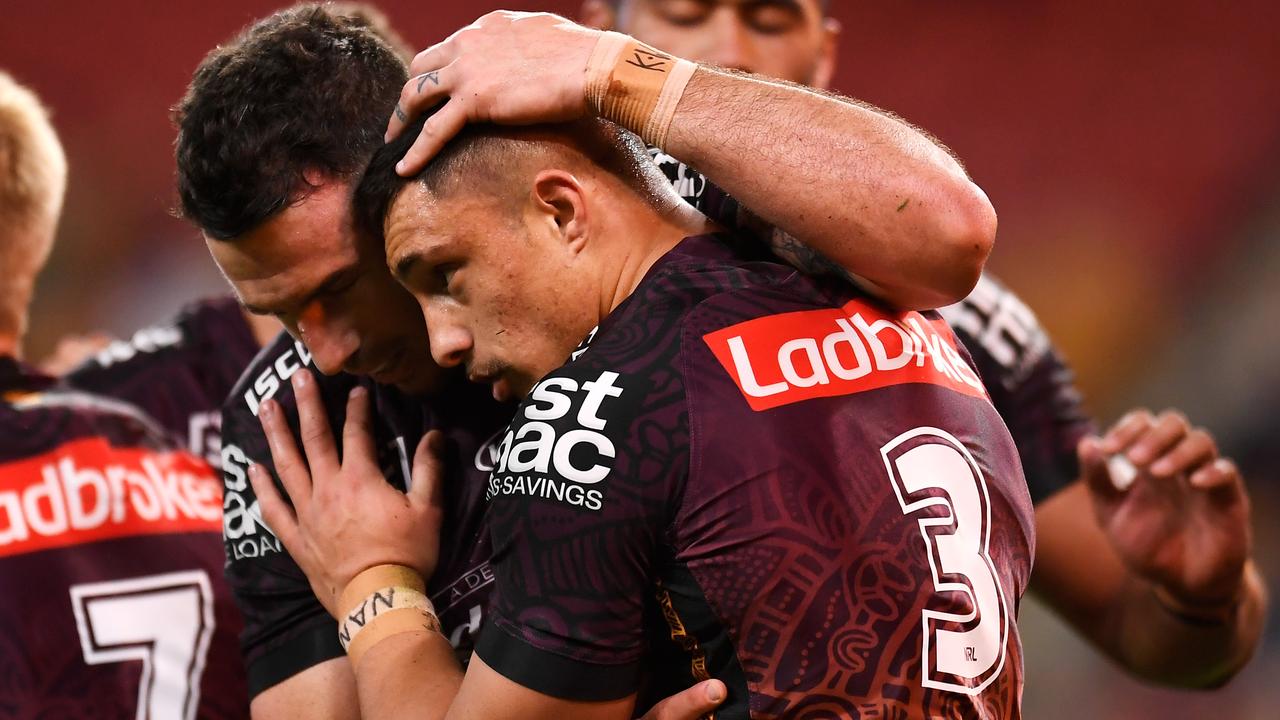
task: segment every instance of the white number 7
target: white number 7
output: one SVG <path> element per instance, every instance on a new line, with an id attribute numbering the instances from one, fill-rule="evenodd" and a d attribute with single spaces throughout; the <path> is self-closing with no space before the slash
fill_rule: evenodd
<path id="1" fill-rule="evenodd" d="M 990 534 L 990 501 L 983 473 L 967 449 L 953 436 L 938 428 L 920 427 L 897 436 L 880 450 L 904 514 L 909 515 L 937 506 L 945 512 L 932 511 L 918 520 L 926 547 L 936 593 L 955 592 L 966 595 L 973 609 L 963 614 L 926 609 L 922 611 L 924 687 L 976 695 L 988 686 L 1003 670 L 1009 627 L 1009 613 L 997 573 L 988 553 Z"/>
<path id="2" fill-rule="evenodd" d="M 137 720 L 168 718 L 194 719 L 199 699 L 200 680 L 214 627 L 211 586 L 207 573 L 198 570 L 71 586 L 70 593 L 85 661 L 90 665 L 137 660 L 143 661 L 138 695 Z"/>

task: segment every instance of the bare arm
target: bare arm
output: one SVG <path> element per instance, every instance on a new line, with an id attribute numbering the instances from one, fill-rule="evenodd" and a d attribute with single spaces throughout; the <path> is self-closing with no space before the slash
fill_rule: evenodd
<path id="1" fill-rule="evenodd" d="M 699 67 L 677 105 L 664 150 L 700 171 L 758 216 L 804 244 L 790 243 L 787 259 L 813 263 L 812 249 L 865 281 L 869 289 L 903 308 L 932 308 L 962 299 L 974 286 L 994 240 L 997 218 L 985 194 L 968 179 L 958 162 L 924 134 L 882 111 L 793 85 Z M 431 117 L 398 169 L 403 174 L 414 173 L 469 121 L 516 125 L 572 121 L 589 115 L 584 86 L 587 63 L 601 34 L 550 14 L 497 12 L 487 15 L 416 57 L 387 134 L 398 134 L 411 117 L 448 99 Z"/>
<path id="2" fill-rule="evenodd" d="M 694 167 L 769 224 L 784 231 L 794 240 L 779 237 L 774 247 L 803 269 L 823 269 L 813 251 L 870 283 L 873 291 L 896 305 L 920 310 L 956 302 L 971 292 L 994 242 L 996 216 L 984 192 L 967 177 L 959 163 L 919 130 L 875 108 L 785 83 L 702 68 L 693 75 L 676 111 L 665 151 Z"/>
<path id="3" fill-rule="evenodd" d="M 1137 411 L 1118 424 L 1103 442 L 1121 438 L 1106 449 L 1126 450 L 1138 472 L 1131 487 L 1117 491 L 1095 440 L 1082 442 L 1082 478 L 1036 507 L 1037 549 L 1031 589 L 1084 636 L 1133 674 L 1154 682 L 1188 688 L 1220 686 L 1249 660 L 1261 634 L 1267 603 L 1263 583 L 1249 555 L 1248 506 L 1237 470 L 1228 460 L 1220 459 L 1204 431 L 1189 431 L 1182 416 L 1167 412 L 1158 419 Z M 1171 459 L 1165 466 L 1155 465 L 1163 456 Z M 1134 450 L 1144 443 L 1150 452 Z"/>
<path id="4" fill-rule="evenodd" d="M 361 716 L 357 702 L 355 679 L 347 658 L 335 658 L 307 669 L 264 691 L 253 699 L 250 709 L 253 720 L 285 720 L 301 717 L 311 718 L 315 720 L 359 720 Z"/>

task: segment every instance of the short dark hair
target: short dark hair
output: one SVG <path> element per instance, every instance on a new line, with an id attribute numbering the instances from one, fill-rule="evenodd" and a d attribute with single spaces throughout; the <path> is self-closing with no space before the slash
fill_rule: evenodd
<path id="1" fill-rule="evenodd" d="M 350 11 L 352 5 L 299 4 L 252 24 L 231 42 L 210 52 L 198 67 L 183 99 L 173 110 L 178 132 L 175 147 L 180 212 L 213 238 L 225 240 L 242 236 L 311 190 L 303 173 L 310 171 L 338 177 L 355 177 L 382 142 L 383 131 L 407 77 L 406 61 L 366 18 Z"/>
<path id="2" fill-rule="evenodd" d="M 568 123 L 514 127 L 480 123 L 468 124 L 437 153 L 417 175 L 410 177 L 399 176 L 394 168 L 421 133 L 425 122 L 441 105 L 415 118 L 396 138 L 375 152 L 354 193 L 354 218 L 358 231 L 370 238 L 384 240 L 384 221 L 393 201 L 408 184 L 418 182 L 437 198 L 458 189 L 474 193 L 502 187 L 501 181 L 522 164 L 520 159 L 544 152 L 572 149 L 567 157 L 580 157 L 611 174 L 642 197 L 658 205 L 672 193 L 670 183 L 650 157 L 643 142 L 634 134 L 608 120 L 589 118 Z"/>

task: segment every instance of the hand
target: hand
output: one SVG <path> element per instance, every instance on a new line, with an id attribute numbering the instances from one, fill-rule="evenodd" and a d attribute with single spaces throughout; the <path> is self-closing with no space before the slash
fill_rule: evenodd
<path id="1" fill-rule="evenodd" d="M 661 701 L 642 716 L 641 720 L 698 720 L 714 710 L 722 703 L 726 696 L 726 688 L 720 680 L 707 680 Z"/>
<path id="2" fill-rule="evenodd" d="M 1178 602 L 1193 607 L 1221 606 L 1233 602 L 1241 591 L 1245 566 L 1251 552 L 1249 500 L 1238 470 L 1230 460 L 1220 457 L 1213 439 L 1204 429 L 1191 429 L 1185 416 L 1169 410 L 1154 418 L 1147 410 L 1136 410 L 1123 417 L 1101 438 L 1084 438 L 1078 448 L 1083 473 L 1092 496 L 1098 523 L 1129 570 L 1153 583 Z M 1108 458 L 1120 453 L 1138 471 L 1129 487 L 1118 489 L 1108 465 Z"/>
<path id="3" fill-rule="evenodd" d="M 410 566 L 429 579 L 437 563 L 441 520 L 442 465 L 439 458 L 443 437 L 436 431 L 425 436 L 415 452 L 410 490 L 405 494 L 388 484 L 378 466 L 370 425 L 370 402 L 366 388 L 356 386 L 349 396 L 343 433 L 343 454 L 340 462 L 320 396 L 310 372 L 302 369 L 293 376 L 305 457 L 301 457 L 278 403 L 266 400 L 259 413 L 279 479 L 292 502 L 292 508 L 282 499 L 266 469 L 254 463 L 248 472 L 266 522 L 307 576 L 315 595 L 335 618 L 344 609 L 336 607 L 342 592 L 357 574 L 380 563 Z"/>
<path id="4" fill-rule="evenodd" d="M 588 29 L 554 14 L 495 11 L 415 56 L 410 66 L 411 78 L 404 88 L 387 131 L 386 140 L 396 137 L 413 118 L 447 98 L 448 102 L 428 120 L 416 141 L 396 169 L 401 175 L 414 174 L 469 122 L 523 125 L 572 121 L 586 116 L 585 84 L 586 66 L 602 31 Z"/>

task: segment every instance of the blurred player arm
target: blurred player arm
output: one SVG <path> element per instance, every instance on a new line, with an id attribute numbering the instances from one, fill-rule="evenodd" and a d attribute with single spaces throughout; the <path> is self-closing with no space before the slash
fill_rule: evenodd
<path id="1" fill-rule="evenodd" d="M 1037 506 L 1038 545 L 1031 589 L 1082 634 L 1127 670 L 1149 681 L 1187 688 L 1216 688 L 1231 678 L 1250 658 L 1261 634 L 1267 602 L 1263 583 L 1251 558 L 1248 498 L 1236 466 L 1218 455 L 1211 436 L 1201 430 L 1192 430 L 1183 416 L 1169 411 L 1156 418 L 1146 411 L 1135 411 L 1116 424 L 1102 439 L 1086 438 L 1080 445 L 1081 479 Z M 1120 461 L 1107 461 L 1113 454 L 1122 454 L 1132 466 Z"/>
<path id="2" fill-rule="evenodd" d="M 664 142 L 643 133 L 648 117 L 620 122 L 702 173 L 762 219 L 798 240 L 787 259 L 815 262 L 806 255 L 811 248 L 863 280 L 863 285 L 893 304 L 913 309 L 938 307 L 961 299 L 973 288 L 994 241 L 997 217 L 987 197 L 946 150 L 919 130 L 881 110 L 795 85 L 698 67 L 679 98 Z M 602 34 L 549 14 L 493 12 L 417 56 L 388 131 L 396 135 L 413 116 L 448 100 L 430 119 L 398 170 L 403 174 L 414 173 L 468 122 L 528 124 L 574 120 L 595 112 L 587 99 L 586 69 Z"/>

